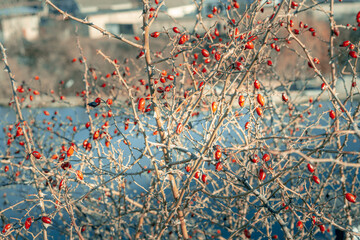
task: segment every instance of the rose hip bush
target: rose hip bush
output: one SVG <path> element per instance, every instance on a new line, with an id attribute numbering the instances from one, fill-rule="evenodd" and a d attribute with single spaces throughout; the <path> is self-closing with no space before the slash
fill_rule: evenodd
<path id="1" fill-rule="evenodd" d="M 78 98 L 86 109 L 66 110 L 53 108 L 34 109 L 24 103 L 49 95 L 58 103 L 66 105 L 66 96 L 56 96 L 53 91 L 41 92 L 35 90 L 42 78 L 38 75 L 28 83 L 20 84 L 7 61 L 5 48 L 1 45 L 5 69 L 8 73 L 14 97 L 9 104 L 16 112 L 16 121 L 4 123 L 1 183 L 8 193 L 15 189 L 18 193 L 16 199 L 5 203 L 1 212 L 4 238 L 51 238 L 160 239 L 192 238 L 197 239 L 229 239 L 260 238 L 275 239 L 334 238 L 334 229 L 344 231 L 347 237 L 360 236 L 352 227 L 358 225 L 359 206 L 356 198 L 359 191 L 359 113 L 357 77 L 359 42 L 343 39 L 341 33 L 357 31 L 360 20 L 360 11 L 347 26 L 337 24 L 333 16 L 334 0 L 325 3 L 329 8 L 327 23 L 307 22 L 306 14 L 323 10 L 319 2 L 285 1 L 280 3 L 255 1 L 242 10 L 240 1 L 220 1 L 209 8 L 202 2 L 195 2 L 198 13 L 192 28 L 184 28 L 180 22 L 174 22 L 171 28 L 153 29 L 153 24 L 164 12 L 165 0 L 143 1 L 143 34 L 133 38 L 115 35 L 96 25 L 65 13 L 50 1 L 45 3 L 54 8 L 66 18 L 95 28 L 105 35 L 123 42 L 133 49 L 134 54 L 121 60 L 97 48 L 97 52 L 113 71 L 109 73 L 96 68 L 96 62 L 89 62 L 78 39 L 78 51 L 68 64 L 80 64 L 83 68 L 83 89 L 78 89 Z M 163 43 L 161 49 L 155 49 L 151 44 L 157 41 Z M 292 75 L 284 76 L 280 70 L 285 66 Z M 313 46 L 321 46 L 321 50 L 313 51 Z M 309 92 L 315 82 L 315 91 Z"/>

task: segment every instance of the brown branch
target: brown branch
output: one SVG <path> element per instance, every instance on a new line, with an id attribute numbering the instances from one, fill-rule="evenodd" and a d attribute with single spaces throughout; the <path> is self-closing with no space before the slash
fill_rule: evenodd
<path id="1" fill-rule="evenodd" d="M 130 45 L 137 48 L 141 49 L 143 48 L 142 46 L 131 41 L 127 39 L 120 35 L 121 36 L 112 33 L 98 26 L 93 23 L 86 20 L 83 20 L 73 16 L 67 13 L 62 10 L 49 0 L 45 0 L 45 3 L 51 6 L 52 7 L 61 14 L 63 15 L 64 19 L 68 19 L 68 18 L 80 23 L 84 24 L 97 30 L 103 34 L 105 36 L 111 37 L 121 41 Z"/>

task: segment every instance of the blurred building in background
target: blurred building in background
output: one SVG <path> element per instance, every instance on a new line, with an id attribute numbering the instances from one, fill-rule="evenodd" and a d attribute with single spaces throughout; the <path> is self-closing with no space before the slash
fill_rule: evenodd
<path id="1" fill-rule="evenodd" d="M 143 21 L 142 16 L 142 5 L 140 1 L 118 0 L 108 0 L 104 1 L 90 0 L 76 0 L 79 11 L 76 13 L 89 21 L 94 23 L 98 26 L 118 35 L 122 34 L 125 35 L 140 35 L 142 32 L 141 26 Z M 161 31 L 165 27 L 171 23 L 173 23 L 170 18 L 180 19 L 190 15 L 193 22 L 196 11 L 196 8 L 192 0 L 178 0 L 176 1 L 168 1 L 160 10 L 159 16 L 152 27 L 152 30 Z M 103 37 L 101 33 L 95 29 L 89 29 L 89 38 L 98 38 Z"/>
<path id="2" fill-rule="evenodd" d="M 98 26 L 118 35 L 123 34 L 134 34 L 136 30 L 136 26 L 142 22 L 141 16 L 142 10 L 140 4 L 141 3 L 137 1 L 119 0 L 106 0 L 102 1 L 92 0 L 76 0 L 78 8 L 78 15 L 97 25 Z M 90 38 L 101 38 L 102 34 L 98 31 L 96 29 L 90 28 L 88 33 Z"/>
<path id="3" fill-rule="evenodd" d="M 142 2 L 133 0 L 51 0 L 55 5 L 66 12 L 80 18 L 85 19 L 115 34 L 132 35 L 138 35 L 142 33 Z M 44 4 L 44 1 L 36 0 L 2 0 L 0 3 L 0 40 L 5 41 L 22 38 L 30 41 L 36 39 L 39 35 L 39 29 L 43 27 L 45 30 L 49 24 L 49 29 L 55 30 L 52 25 L 51 20 L 60 15 L 57 11 Z M 168 0 L 160 9 L 157 20 L 152 26 L 152 30 L 157 31 L 161 31 L 165 28 L 173 26 L 176 19 L 180 23 L 178 27 L 190 28 L 194 27 L 195 15 L 199 12 L 192 0 Z M 217 6 L 221 10 L 224 5 L 215 0 L 206 0 L 202 12 L 204 15 L 210 13 L 213 6 Z M 90 38 L 101 38 L 103 35 L 94 29 L 90 28 L 85 31 Z"/>
<path id="4" fill-rule="evenodd" d="M 117 35 L 142 35 L 142 1 L 138 0 L 52 0 L 53 3 L 66 12 L 80 18 L 85 19 Z M 57 11 L 46 5 L 44 1 L 40 0 L 0 0 L 0 40 L 5 42 L 17 39 L 23 39 L 29 41 L 36 40 L 42 33 L 41 28 L 45 31 L 63 31 L 64 29 L 54 30 L 54 21 L 61 17 Z M 200 32 L 205 31 L 203 27 L 196 24 L 196 15 L 199 10 L 192 0 L 166 0 L 164 4 L 159 11 L 157 19 L 153 24 L 151 30 L 154 31 L 162 31 L 176 25 L 182 30 L 187 29 L 190 31 L 197 27 L 195 31 Z M 353 16 L 360 8 L 360 0 L 336 0 L 335 13 L 335 19 L 341 23 L 350 22 Z M 212 12 L 213 7 L 217 7 L 225 16 L 225 8 L 230 2 L 226 0 L 205 0 L 201 11 L 203 18 Z M 95 29 L 81 26 L 80 35 L 88 36 L 91 38 L 100 38 L 104 36 Z M 240 5 L 239 12 L 244 10 L 253 0 L 237 0 Z M 322 19 L 326 20 L 326 15 L 316 11 L 311 11 L 314 19 Z M 209 27 L 216 22 L 216 18 L 212 19 L 208 19 L 205 23 L 205 27 Z M 321 8 L 327 10 L 329 6 L 329 2 L 321 4 Z M 269 4 L 264 7 L 272 10 L 273 5 Z"/>
<path id="5" fill-rule="evenodd" d="M 0 40 L 5 42 L 10 41 L 21 38 L 25 39 L 29 41 L 34 40 L 38 37 L 39 33 L 40 13 L 42 10 L 40 1 L 28 0 L 2 0 L 0 3 Z"/>
<path id="6" fill-rule="evenodd" d="M 63 10 L 80 18 L 85 19 L 117 35 L 141 35 L 142 31 L 142 1 L 136 0 L 52 0 L 53 3 Z M 0 0 L 0 40 L 5 42 L 20 38 L 30 41 L 35 40 L 39 35 L 39 28 L 43 26 L 45 29 L 47 24 L 52 22 L 48 20 L 59 14 L 57 11 L 46 5 L 40 0 Z M 152 31 L 161 31 L 165 28 L 171 27 L 177 22 L 179 26 L 191 30 L 195 27 L 196 15 L 199 11 L 192 0 L 168 0 L 160 10 L 157 18 L 152 27 Z M 343 0 L 340 2 L 336 0 L 335 13 L 335 18 L 343 22 L 349 21 L 351 15 L 355 14 L 360 8 L 360 0 Z M 211 13 L 215 5 L 222 13 L 229 2 L 225 0 L 205 0 L 201 12 L 204 17 Z M 80 34 L 94 38 L 101 38 L 102 34 L 94 29 L 90 28 Z M 240 9 L 245 9 L 247 5 L 251 3 L 251 0 L 239 0 Z M 311 12 L 315 12 L 313 18 L 326 18 L 325 14 L 316 14 L 316 10 Z M 327 10 L 329 3 L 324 3 L 321 7 Z M 210 27 L 216 20 L 206 22 Z M 196 31 L 202 31 L 199 27 Z M 267 5 L 268 8 L 273 5 Z"/>

